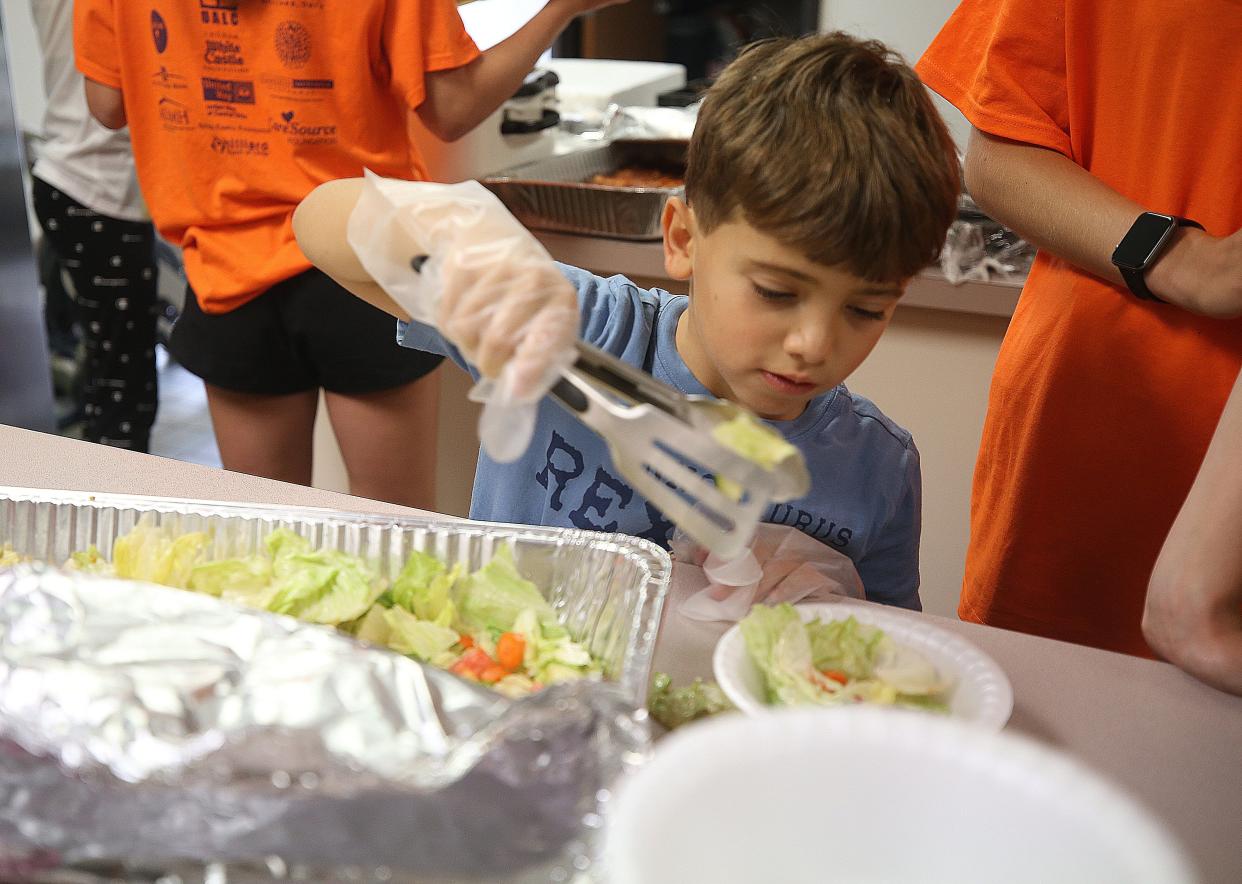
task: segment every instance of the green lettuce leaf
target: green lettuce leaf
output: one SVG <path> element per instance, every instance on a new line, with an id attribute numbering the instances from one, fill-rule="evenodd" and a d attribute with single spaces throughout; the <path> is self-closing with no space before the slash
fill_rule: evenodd
<path id="1" fill-rule="evenodd" d="M 204 532 L 191 532 L 175 536 L 166 528 L 158 527 L 145 518 L 129 532 L 114 541 L 112 560 L 117 577 L 151 582 L 179 588 L 186 588 L 193 568 L 204 560 L 210 539 Z"/>
<path id="2" fill-rule="evenodd" d="M 656 673 L 648 700 L 648 708 L 653 718 L 669 730 L 704 717 L 735 709 L 715 682 L 706 682 L 697 677 L 690 685 L 677 688 L 672 687 L 671 679 L 666 673 Z"/>
<path id="3" fill-rule="evenodd" d="M 487 564 L 463 580 L 457 606 L 460 619 L 467 632 L 490 630 L 500 632 L 509 631 L 520 613 L 527 609 L 533 610 L 539 620 L 554 620 L 555 614 L 534 583 L 522 578 L 514 563 L 512 548 L 507 544 L 500 546 Z"/>
<path id="4" fill-rule="evenodd" d="M 762 604 L 755 606 L 739 625 L 749 654 L 763 676 L 766 688 L 767 702 L 788 705 L 811 703 L 822 704 L 832 700 L 815 679 L 813 673 L 811 645 L 806 629 L 797 612 L 791 605 L 783 604 L 771 607 Z"/>
<path id="5" fill-rule="evenodd" d="M 886 638 L 880 629 L 859 622 L 852 616 L 842 620 L 820 622 L 817 618 L 806 624 L 806 630 L 810 638 L 813 666 L 819 670 L 828 669 L 841 671 L 853 679 L 866 679 L 873 675 L 877 655 Z"/>
<path id="6" fill-rule="evenodd" d="M 245 558 L 229 559 L 197 564 L 191 570 L 187 586 L 191 590 L 213 596 L 237 600 L 254 597 L 262 593 L 271 583 L 273 574 L 270 560 L 262 556 L 250 556 Z"/>
<path id="7" fill-rule="evenodd" d="M 451 599 L 451 590 L 464 570 L 459 562 L 449 571 L 442 562 L 430 554 L 414 551 L 407 560 L 402 571 L 394 581 L 389 593 L 392 604 L 400 606 L 418 617 L 448 627 L 456 620 L 456 608 Z"/>
<path id="8" fill-rule="evenodd" d="M 395 606 L 383 611 L 382 616 L 390 631 L 387 642 L 388 647 L 400 653 L 410 655 L 424 661 L 437 662 L 459 639 L 458 633 L 453 629 L 420 619 L 401 607 Z"/>

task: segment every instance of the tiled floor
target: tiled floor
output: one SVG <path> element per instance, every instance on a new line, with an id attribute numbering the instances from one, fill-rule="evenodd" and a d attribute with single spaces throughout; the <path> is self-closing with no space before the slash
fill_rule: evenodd
<path id="1" fill-rule="evenodd" d="M 202 382 L 168 357 L 161 347 L 159 362 L 159 385 L 160 399 L 156 422 L 152 430 L 150 454 L 208 466 L 221 467 L 221 462 L 212 429 Z"/>

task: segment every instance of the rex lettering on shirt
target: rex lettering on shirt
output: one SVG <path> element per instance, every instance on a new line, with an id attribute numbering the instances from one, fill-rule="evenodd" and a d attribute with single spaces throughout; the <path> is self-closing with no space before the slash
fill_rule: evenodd
<path id="1" fill-rule="evenodd" d="M 564 513 L 573 526 L 586 530 L 617 532 L 623 520 L 632 526 L 645 519 L 648 524 L 641 530 L 628 532 L 667 547 L 675 527 L 658 509 L 638 495 L 629 484 L 607 465 L 594 463 L 590 469 L 584 454 L 554 428 L 550 432 L 544 451 L 544 463 L 534 476 L 535 481 L 548 492 L 548 506 L 552 512 Z M 790 526 L 842 551 L 848 548 L 856 530 L 827 515 L 811 511 L 793 503 L 771 504 L 762 517 L 763 522 Z M 815 508 L 814 502 L 808 499 L 800 502 L 805 506 Z M 537 438 L 531 446 L 539 446 Z"/>
<path id="2" fill-rule="evenodd" d="M 802 416 L 771 424 L 804 454 L 812 479 L 812 490 L 805 498 L 769 506 L 762 521 L 790 526 L 845 554 L 854 562 L 870 600 L 917 609 L 921 487 L 918 453 L 909 434 L 883 415 L 872 403 L 840 386 L 810 401 Z M 614 465 L 604 440 L 547 397 L 538 405 L 533 439 L 525 453 L 513 463 L 499 464 L 480 452 L 469 514 L 476 519 L 630 534 L 667 546 L 674 527 L 663 514 L 631 487 Z M 688 300 L 659 290 L 643 290 L 622 277 L 603 279 L 574 267 L 560 268 L 579 292 L 581 338 L 686 394 L 707 393 L 676 351 L 675 332 Z M 445 354 L 470 371 L 460 354 L 432 328 L 417 324 L 400 324 L 397 340 L 405 346 Z"/>

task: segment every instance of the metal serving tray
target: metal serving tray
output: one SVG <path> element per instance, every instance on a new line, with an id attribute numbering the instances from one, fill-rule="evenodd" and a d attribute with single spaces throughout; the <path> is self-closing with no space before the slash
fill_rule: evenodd
<path id="1" fill-rule="evenodd" d="M 390 578 L 416 548 L 475 570 L 508 542 L 520 571 L 544 590 L 560 621 L 602 661 L 608 684 L 573 681 L 515 701 L 390 652 L 358 645 L 334 630 L 227 605 L 184 590 L 22 567 L 0 571 L 0 878 L 14 848 L 41 862 L 81 871 L 92 859 L 165 870 L 186 863 L 254 863 L 275 856 L 304 870 L 302 879 L 400 882 L 562 880 L 591 865 L 609 786 L 622 770 L 641 761 L 648 746 L 642 704 L 671 565 L 667 553 L 642 539 L 569 530 L 340 513 L 327 510 L 0 487 L 0 544 L 53 565 L 92 545 L 104 551 L 145 516 L 175 531 L 208 531 L 215 556 L 251 554 L 277 527 L 292 530 L 315 544 L 361 556 Z"/>
<path id="2" fill-rule="evenodd" d="M 484 179 L 480 182 L 494 193 L 523 225 L 531 229 L 643 241 L 661 239 L 660 217 L 665 203 L 670 195 L 683 193 L 683 188 L 616 187 L 587 183 L 594 174 L 614 172 L 626 166 L 653 167 L 684 175 L 688 142 L 675 140 L 635 140 L 615 140 L 609 144 L 527 164 Z"/>
<path id="3" fill-rule="evenodd" d="M 386 579 L 395 578 L 412 550 L 431 552 L 450 566 L 460 562 L 470 571 L 488 562 L 499 544 L 511 543 L 519 571 L 543 590 L 563 625 L 603 663 L 605 677 L 619 684 L 637 707 L 645 704 L 653 648 L 672 564 L 667 552 L 651 542 L 630 536 L 545 527 L 346 513 L 321 508 L 231 504 L 210 501 L 33 489 L 0 486 L 0 545 L 11 544 L 16 552 L 58 566 L 73 553 L 93 545 L 109 556 L 115 539 L 130 530 L 146 514 L 177 532 L 206 531 L 214 536 L 210 556 L 222 559 L 260 551 L 265 536 L 282 527 L 307 538 L 315 547 L 328 547 L 364 558 Z"/>

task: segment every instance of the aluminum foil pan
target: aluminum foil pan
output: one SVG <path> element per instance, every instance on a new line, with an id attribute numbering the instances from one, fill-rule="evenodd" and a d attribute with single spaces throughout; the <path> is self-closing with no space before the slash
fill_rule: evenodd
<path id="1" fill-rule="evenodd" d="M 388 651 L 364 647 L 340 633 L 174 589 L 24 566 L 0 572 L 0 878 L 19 881 L 10 860 L 59 866 L 112 861 L 160 867 L 181 861 L 246 861 L 351 873 L 314 873 L 311 880 L 511 880 L 523 872 L 562 879 L 591 863 L 591 833 L 612 780 L 647 751 L 645 715 L 639 710 L 669 570 L 667 554 L 644 541 L 582 532 L 344 515 L 320 510 L 295 510 L 0 488 L 0 539 L 24 554 L 55 563 L 92 543 L 103 549 L 147 512 L 177 530 L 208 530 L 220 555 L 247 554 L 275 527 L 285 527 L 321 544 L 366 557 L 385 573 L 394 574 L 412 548 L 478 567 L 500 540 L 512 542 L 520 569 L 544 588 L 563 622 L 601 658 L 613 682 L 564 684 L 516 702 Z"/>
<path id="2" fill-rule="evenodd" d="M 617 140 L 603 146 L 530 163 L 484 179 L 480 182 L 494 193 L 524 226 L 532 229 L 644 241 L 662 239 L 660 219 L 664 204 L 670 195 L 683 193 L 683 188 L 646 188 L 605 186 L 587 183 L 596 173 L 612 173 L 626 166 L 653 167 L 684 174 L 688 142 L 664 140 Z"/>

